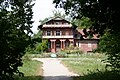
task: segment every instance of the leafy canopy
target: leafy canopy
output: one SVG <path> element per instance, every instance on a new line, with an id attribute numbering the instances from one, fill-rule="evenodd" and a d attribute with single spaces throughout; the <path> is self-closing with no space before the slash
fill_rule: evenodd
<path id="1" fill-rule="evenodd" d="M 71 16 L 72 17 L 77 19 L 81 19 L 83 16 L 86 17 L 91 18 L 89 19 L 93 22 L 95 22 L 92 27 L 96 29 L 98 29 L 96 30 L 102 34 L 106 28 L 108 28 L 112 30 L 119 30 L 115 28 L 120 28 L 118 27 L 120 23 L 119 24 L 120 19 L 119 16 L 120 18 L 119 12 L 120 14 L 120 8 L 119 10 L 120 5 L 116 3 L 119 3 L 118 0 L 112 1 L 114 0 L 104 0 L 106 1 L 102 0 L 55 0 L 52 2 L 56 4 L 56 7 L 64 8 L 66 13 L 66 14 L 70 14 Z"/>
<path id="2" fill-rule="evenodd" d="M 119 6 L 120 8 L 119 1 L 120 0 L 55 0 L 52 2 L 56 4 L 56 7 L 64 8 L 66 13 L 66 14 L 70 14 L 71 16 L 72 17 L 76 19 L 80 19 L 84 16 L 85 17 L 87 17 L 93 22 L 91 28 L 96 32 L 102 36 L 102 38 L 101 38 L 99 46 L 100 46 L 100 50 L 108 55 L 107 63 L 108 62 L 109 62 L 111 67 L 116 70 L 120 70 L 120 62 L 119 64 L 120 58 L 120 43 L 119 45 L 120 39 L 120 30 L 119 32 L 120 28 L 120 11 Z"/>
<path id="3" fill-rule="evenodd" d="M 21 59 L 24 54 L 24 51 L 27 45 L 28 46 L 30 43 L 30 37 L 27 35 L 32 33 L 31 29 L 33 21 L 31 20 L 32 18 L 32 13 L 33 15 L 32 8 L 33 4 L 31 4 L 31 1 L 33 0 L 0 0 L 0 78 L 2 78 L 2 80 L 13 80 L 12 78 L 15 73 L 21 73 L 18 71 L 18 67 L 21 66 L 22 66 L 22 59 Z"/>

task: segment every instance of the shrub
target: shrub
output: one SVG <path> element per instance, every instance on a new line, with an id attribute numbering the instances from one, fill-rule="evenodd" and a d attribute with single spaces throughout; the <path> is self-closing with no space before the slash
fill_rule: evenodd
<path id="1" fill-rule="evenodd" d="M 67 57 L 67 54 L 65 52 L 61 51 L 56 53 L 57 55 L 57 57 Z"/>
<path id="2" fill-rule="evenodd" d="M 71 46 L 69 49 L 69 47 L 61 51 L 63 52 L 67 54 L 67 55 L 71 54 L 75 54 L 79 55 L 83 53 L 80 49 L 76 47 L 74 49 L 73 46 L 71 50 Z"/>

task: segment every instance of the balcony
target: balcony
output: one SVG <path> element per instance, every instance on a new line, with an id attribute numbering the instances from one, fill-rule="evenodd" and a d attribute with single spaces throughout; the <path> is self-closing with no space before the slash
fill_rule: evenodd
<path id="1" fill-rule="evenodd" d="M 65 36 L 42 36 L 42 38 L 73 38 L 73 35 L 68 35 L 70 36 L 67 35 L 63 35 Z"/>
<path id="2" fill-rule="evenodd" d="M 45 25 L 47 24 L 43 25 L 43 29 L 45 27 L 72 27 L 72 25 L 71 24 L 67 24 L 55 25 Z"/>

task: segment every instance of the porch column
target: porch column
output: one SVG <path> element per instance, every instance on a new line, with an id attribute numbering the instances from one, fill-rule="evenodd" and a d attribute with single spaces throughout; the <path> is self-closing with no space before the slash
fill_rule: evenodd
<path id="1" fill-rule="evenodd" d="M 65 40 L 63 39 L 59 40 L 61 41 L 61 49 L 64 49 L 65 47 Z"/>
<path id="2" fill-rule="evenodd" d="M 74 42 L 73 39 L 69 39 L 70 43 L 70 45 L 74 46 Z"/>
<path id="3" fill-rule="evenodd" d="M 57 40 L 50 40 L 51 42 L 51 52 L 55 52 L 56 50 L 55 45 L 55 41 Z"/>

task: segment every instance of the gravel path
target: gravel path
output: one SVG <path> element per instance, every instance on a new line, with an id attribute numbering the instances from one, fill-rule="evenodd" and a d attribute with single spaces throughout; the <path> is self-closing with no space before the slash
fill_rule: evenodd
<path id="1" fill-rule="evenodd" d="M 64 66 L 62 65 L 64 64 L 61 64 L 59 59 L 55 58 L 35 58 L 32 60 L 37 60 L 43 62 L 43 71 L 44 69 L 43 74 L 44 80 L 72 80 L 72 76 L 78 76 L 78 75 L 71 72 Z"/>

